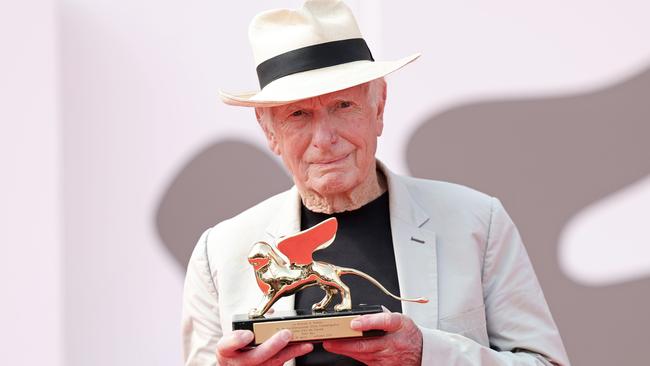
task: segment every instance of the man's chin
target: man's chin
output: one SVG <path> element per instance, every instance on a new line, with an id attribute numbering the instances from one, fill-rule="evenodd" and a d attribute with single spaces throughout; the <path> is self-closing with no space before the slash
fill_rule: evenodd
<path id="1" fill-rule="evenodd" d="M 316 184 L 312 184 L 311 189 L 320 195 L 324 196 L 329 195 L 334 195 L 344 193 L 350 191 L 354 188 L 349 179 L 344 179 L 346 178 L 341 176 L 335 177 L 330 175 L 334 174 L 328 174 L 328 176 L 320 178 L 314 182 Z"/>

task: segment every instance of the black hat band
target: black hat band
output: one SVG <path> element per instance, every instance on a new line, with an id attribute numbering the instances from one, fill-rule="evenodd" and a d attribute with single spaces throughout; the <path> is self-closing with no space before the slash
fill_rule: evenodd
<path id="1" fill-rule="evenodd" d="M 288 75 L 301 72 L 357 61 L 364 60 L 375 61 L 364 39 L 360 38 L 351 39 L 328 42 L 309 46 L 293 50 L 273 57 L 263 62 L 256 68 L 260 85 L 263 88 L 273 81 Z"/>

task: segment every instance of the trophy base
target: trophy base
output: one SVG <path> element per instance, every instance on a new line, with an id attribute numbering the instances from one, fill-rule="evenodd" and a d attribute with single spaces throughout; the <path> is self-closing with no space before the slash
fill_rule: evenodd
<path id="1" fill-rule="evenodd" d="M 350 328 L 350 322 L 361 315 L 379 313 L 383 312 L 381 305 L 364 305 L 358 307 L 354 307 L 350 310 L 337 312 L 330 310 L 318 312 L 306 309 L 278 312 L 258 318 L 250 318 L 246 315 L 235 315 L 232 324 L 232 330 L 244 329 L 252 331 L 256 337 L 247 347 L 254 347 L 264 342 L 277 332 L 283 329 L 289 329 L 293 334 L 292 342 L 317 342 L 325 340 L 380 336 L 385 334 L 384 330 L 355 331 Z"/>

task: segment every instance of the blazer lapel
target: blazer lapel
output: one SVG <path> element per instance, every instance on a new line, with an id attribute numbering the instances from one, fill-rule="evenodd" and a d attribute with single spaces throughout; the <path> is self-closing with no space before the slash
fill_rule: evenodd
<path id="1" fill-rule="evenodd" d="M 425 304 L 402 302 L 402 312 L 412 318 L 418 325 L 432 329 L 437 329 L 438 317 L 438 287 L 436 241 L 436 236 L 434 232 L 425 228 L 426 224 L 429 220 L 428 215 L 414 199 L 404 183 L 402 178 L 392 173 L 380 163 L 380 167 L 387 177 L 389 193 L 390 218 L 392 234 L 400 292 L 402 297 L 425 297 L 430 301 Z"/>

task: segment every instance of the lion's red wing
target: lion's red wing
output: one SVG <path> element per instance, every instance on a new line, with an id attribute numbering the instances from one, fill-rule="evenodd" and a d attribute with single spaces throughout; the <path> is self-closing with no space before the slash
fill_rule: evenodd
<path id="1" fill-rule="evenodd" d="M 336 234 L 338 224 L 336 218 L 330 218 L 313 227 L 282 239 L 277 246 L 280 251 L 289 259 L 290 263 L 304 265 L 313 262 L 312 253 L 316 250 L 324 248 L 333 242 Z"/>

